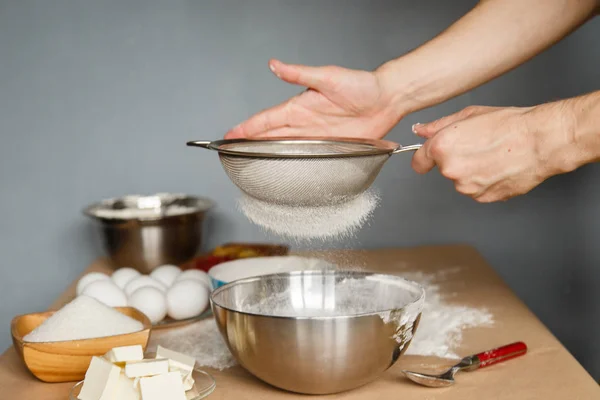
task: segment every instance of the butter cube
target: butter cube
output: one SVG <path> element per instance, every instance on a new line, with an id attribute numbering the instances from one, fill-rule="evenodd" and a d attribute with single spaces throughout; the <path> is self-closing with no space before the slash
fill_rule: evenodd
<path id="1" fill-rule="evenodd" d="M 181 370 L 190 371 L 194 370 L 195 362 L 195 358 L 163 347 L 159 345 L 156 352 L 156 359 L 168 359 L 170 368 L 176 368 Z"/>
<path id="2" fill-rule="evenodd" d="M 125 373 L 128 378 L 145 377 L 168 373 L 169 371 L 169 364 L 167 359 L 147 359 L 147 360 L 127 362 L 125 366 Z"/>
<path id="3" fill-rule="evenodd" d="M 121 368 L 102 358 L 93 356 L 85 376 L 82 388 L 77 398 L 80 400 L 113 400 L 119 381 Z"/>
<path id="4" fill-rule="evenodd" d="M 140 378 L 140 387 L 142 400 L 187 400 L 181 377 L 181 375 L 177 372 L 167 372 L 169 373 L 148 377 Z"/>
<path id="5" fill-rule="evenodd" d="M 186 392 L 193 388 L 193 386 L 195 382 L 192 376 L 193 371 L 188 371 L 176 368 L 169 368 L 170 372 L 178 372 L 181 376 L 184 388 Z"/>
<path id="6" fill-rule="evenodd" d="M 139 390 L 134 386 L 133 379 L 127 377 L 124 372 L 121 372 L 118 383 L 114 398 L 116 400 L 140 400 Z"/>
<path id="7" fill-rule="evenodd" d="M 194 385 L 195 382 L 192 376 L 192 372 L 188 372 L 182 380 L 182 381 L 184 389 L 186 392 L 192 389 Z"/>
<path id="8" fill-rule="evenodd" d="M 144 356 L 143 353 L 143 349 L 141 345 L 134 345 L 130 346 L 126 346 L 118 347 L 114 348 L 107 353 L 104 357 L 108 360 L 114 363 L 124 363 L 132 361 L 138 361 L 143 360 Z"/>

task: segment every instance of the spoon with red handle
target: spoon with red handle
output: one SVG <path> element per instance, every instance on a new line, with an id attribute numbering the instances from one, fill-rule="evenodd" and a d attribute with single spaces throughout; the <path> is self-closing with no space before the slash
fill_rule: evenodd
<path id="1" fill-rule="evenodd" d="M 402 371 L 409 379 L 419 384 L 430 387 L 446 387 L 455 383 L 454 375 L 459 371 L 472 371 L 499 363 L 526 354 L 527 350 L 526 344 L 522 342 L 516 342 L 504 346 L 483 352 L 463 358 L 460 362 L 445 372 L 439 375 L 432 375 L 419 373 L 406 370 Z"/>

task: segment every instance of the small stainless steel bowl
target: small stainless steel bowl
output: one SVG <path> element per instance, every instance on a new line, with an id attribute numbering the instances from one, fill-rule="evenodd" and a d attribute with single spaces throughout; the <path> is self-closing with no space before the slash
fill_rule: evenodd
<path id="1" fill-rule="evenodd" d="M 260 379 L 274 386 L 288 391 L 306 394 L 332 394 L 356 388 L 373 381 L 396 362 L 408 347 L 417 328 L 426 294 L 420 285 L 397 276 L 353 271 L 303 271 L 268 275 L 234 281 L 214 290 L 211 295 L 211 304 L 218 327 L 230 350 L 241 366 Z M 271 296 L 275 296 L 288 307 L 285 313 L 280 310 L 269 311 L 259 304 Z M 360 293 L 342 287 L 354 280 L 364 280 L 365 286 Z M 363 312 L 347 311 L 361 307 L 360 298 L 368 300 Z M 372 286 L 372 298 L 368 295 Z"/>
<path id="2" fill-rule="evenodd" d="M 148 273 L 158 266 L 166 264 L 179 264 L 189 260 L 197 254 L 201 247 L 203 235 L 203 224 L 206 212 L 213 207 L 213 202 L 206 198 L 174 194 L 159 194 L 151 196 L 134 195 L 105 200 L 86 207 L 83 212 L 99 224 L 103 247 L 116 267 L 132 267 L 143 273 Z M 136 211 L 137 216 L 128 211 Z"/>

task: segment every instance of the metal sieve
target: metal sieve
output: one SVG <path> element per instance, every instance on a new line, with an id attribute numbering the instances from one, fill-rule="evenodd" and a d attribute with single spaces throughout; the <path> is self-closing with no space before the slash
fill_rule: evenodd
<path id="1" fill-rule="evenodd" d="M 369 188 L 379 173 L 383 165 L 392 154 L 417 150 L 421 145 L 402 146 L 391 141 L 353 138 L 301 138 L 287 137 L 283 138 L 240 139 L 209 141 L 190 141 L 187 145 L 217 151 L 223 167 L 230 179 L 238 188 L 251 197 L 268 203 L 292 206 L 320 206 L 337 204 L 351 200 Z"/>

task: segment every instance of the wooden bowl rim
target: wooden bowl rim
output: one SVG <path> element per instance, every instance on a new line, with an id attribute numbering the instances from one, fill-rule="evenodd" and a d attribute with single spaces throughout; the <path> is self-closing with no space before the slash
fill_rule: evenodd
<path id="1" fill-rule="evenodd" d="M 95 341 L 100 341 L 112 338 L 138 334 L 147 331 L 151 331 L 152 325 L 148 317 L 136 308 L 132 307 L 114 307 L 114 309 L 124 314 L 122 311 L 127 310 L 131 310 L 133 315 L 136 315 L 133 318 L 142 323 L 143 329 L 137 331 L 124 334 L 113 335 L 94 338 L 44 342 L 27 342 L 23 340 L 23 336 L 17 334 L 17 324 L 22 318 L 39 315 L 44 315 L 48 316 L 44 320 L 53 315 L 57 310 L 33 313 L 23 314 L 14 317 L 11 322 L 11 334 L 14 340 L 18 342 L 20 346 L 32 345 L 36 346 L 72 343 L 89 343 Z"/>

